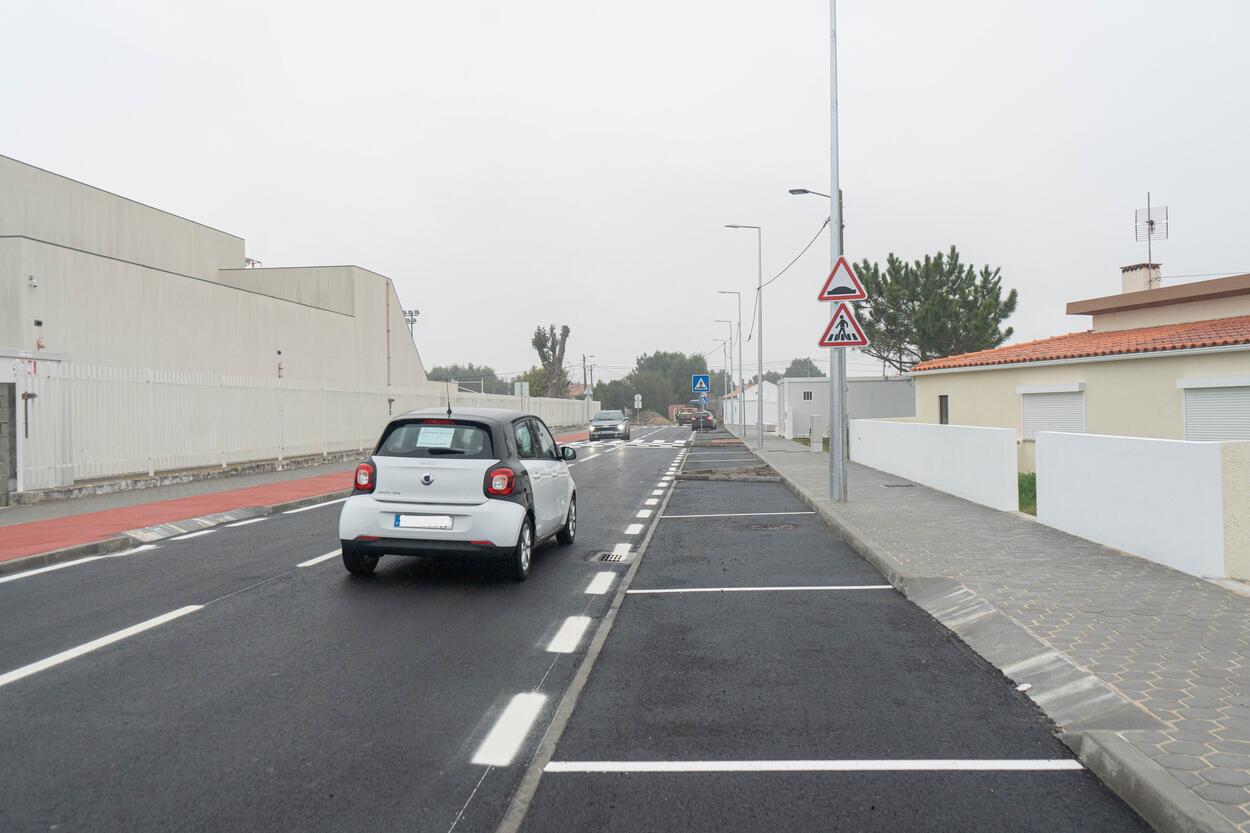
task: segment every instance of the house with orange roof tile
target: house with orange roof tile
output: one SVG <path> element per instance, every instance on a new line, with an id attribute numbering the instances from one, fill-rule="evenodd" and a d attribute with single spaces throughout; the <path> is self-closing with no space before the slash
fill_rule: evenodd
<path id="1" fill-rule="evenodd" d="M 1122 293 L 1068 303 L 1067 314 L 1093 317 L 1088 330 L 993 349 L 925 361 L 913 367 L 917 422 L 1012 428 L 1017 431 L 1020 472 L 1034 471 L 1036 433 L 1054 431 L 1201 441 L 1250 440 L 1250 274 L 1162 287 L 1159 264 L 1139 264 L 1122 269 Z"/>

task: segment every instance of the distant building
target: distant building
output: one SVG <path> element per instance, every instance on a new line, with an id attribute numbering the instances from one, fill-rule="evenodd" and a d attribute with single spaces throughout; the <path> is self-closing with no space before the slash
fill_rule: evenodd
<path id="1" fill-rule="evenodd" d="M 1122 293 L 1067 304 L 1067 314 L 1092 316 L 1092 327 L 1085 331 L 923 362 L 914 367 L 916 421 L 1014 428 L 1018 433 L 1020 471 L 1034 470 L 1034 440 L 1038 431 L 1058 431 L 1202 441 L 1250 440 L 1250 274 L 1159 288 L 1159 265 L 1139 264 L 1122 269 Z"/>
<path id="2" fill-rule="evenodd" d="M 776 432 L 787 439 L 810 436 L 813 415 L 819 415 L 822 435 L 828 435 L 829 389 L 829 377 L 812 377 L 808 378 L 786 377 L 780 380 L 777 425 Z M 915 394 L 912 379 L 896 376 L 853 378 L 847 380 L 847 403 L 848 419 L 907 418 L 915 415 Z"/>

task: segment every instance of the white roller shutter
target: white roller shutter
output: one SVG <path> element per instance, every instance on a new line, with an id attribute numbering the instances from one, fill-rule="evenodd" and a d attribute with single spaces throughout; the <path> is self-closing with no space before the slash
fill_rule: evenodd
<path id="1" fill-rule="evenodd" d="M 1250 440 L 1250 386 L 1240 387 L 1222 387 L 1186 388 L 1184 397 L 1185 439 L 1192 441 Z"/>
<path id="2" fill-rule="evenodd" d="M 1055 431 L 1084 433 L 1085 429 L 1084 391 L 1036 393 L 1022 394 L 1023 428 L 1024 439 L 1034 440 L 1038 431 Z"/>

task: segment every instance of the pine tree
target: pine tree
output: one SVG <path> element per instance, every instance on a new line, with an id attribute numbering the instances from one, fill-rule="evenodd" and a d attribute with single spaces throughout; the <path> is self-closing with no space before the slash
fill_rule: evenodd
<path id="1" fill-rule="evenodd" d="M 1000 326 L 1016 309 L 1017 293 L 1013 288 L 1003 299 L 1001 269 L 963 264 L 954 245 L 949 251 L 908 263 L 888 254 L 885 270 L 865 259 L 856 270 L 869 298 L 857 305 L 857 313 L 871 344 L 861 351 L 902 372 L 925 360 L 993 348 L 1004 343 L 1014 331 Z"/>

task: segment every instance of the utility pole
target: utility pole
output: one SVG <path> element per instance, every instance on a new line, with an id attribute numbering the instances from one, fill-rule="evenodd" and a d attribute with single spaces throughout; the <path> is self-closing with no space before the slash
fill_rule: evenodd
<path id="1" fill-rule="evenodd" d="M 590 422 L 590 398 L 588 394 L 587 381 L 587 370 L 586 355 L 583 354 L 582 359 L 583 381 L 583 394 L 585 401 L 586 422 Z"/>
<path id="2" fill-rule="evenodd" d="M 829 454 L 829 494 L 832 501 L 844 503 L 847 499 L 847 423 L 846 390 L 846 348 L 830 347 L 829 420 L 830 447 Z M 837 82 L 836 0 L 830 0 L 830 7 L 831 161 L 831 265 L 836 265 L 843 252 L 841 194 L 839 176 Z M 830 318 L 836 313 L 837 302 L 830 302 Z"/>

